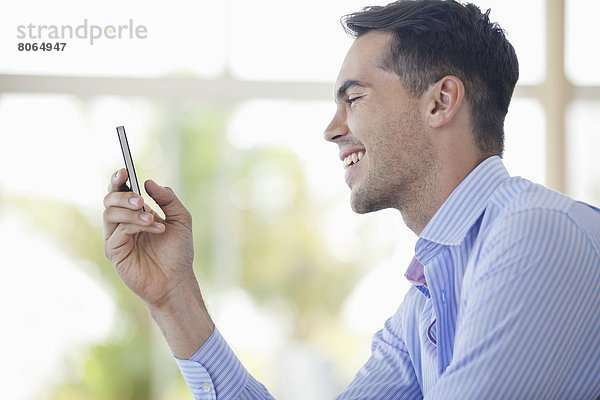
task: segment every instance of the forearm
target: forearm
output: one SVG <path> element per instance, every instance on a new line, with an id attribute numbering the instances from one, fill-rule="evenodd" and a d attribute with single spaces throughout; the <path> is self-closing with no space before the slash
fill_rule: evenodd
<path id="1" fill-rule="evenodd" d="M 146 304 L 147 309 L 163 333 L 169 345 L 187 384 L 195 399 L 207 400 L 240 398 L 265 399 L 272 399 L 266 388 L 250 376 L 236 356 L 216 329 L 207 311 L 197 281 L 192 277 L 176 288 L 166 301 L 161 302 L 159 306 Z"/>
<path id="2" fill-rule="evenodd" d="M 211 335 L 214 329 L 214 325 L 204 304 L 199 286 L 195 279 L 182 284 L 174 290 L 172 295 L 159 306 L 154 306 L 146 303 L 146 306 L 152 317 L 161 330 L 175 357 L 182 359 L 187 359 L 197 352 Z"/>

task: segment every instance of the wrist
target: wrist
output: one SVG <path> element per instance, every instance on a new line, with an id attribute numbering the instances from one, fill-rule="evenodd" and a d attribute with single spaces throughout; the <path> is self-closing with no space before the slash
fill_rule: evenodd
<path id="1" fill-rule="evenodd" d="M 147 309 L 165 337 L 175 357 L 182 359 L 188 359 L 199 350 L 213 332 L 214 325 L 206 309 L 197 281 L 193 279 L 180 285 L 172 291 L 169 296 L 157 304 L 145 303 Z"/>

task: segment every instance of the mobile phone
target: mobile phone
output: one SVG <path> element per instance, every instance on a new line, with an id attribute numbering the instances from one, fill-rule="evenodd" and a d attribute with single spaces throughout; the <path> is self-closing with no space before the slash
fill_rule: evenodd
<path id="1" fill-rule="evenodd" d="M 141 193 L 136 174 L 133 161 L 124 126 L 118 126 L 116 128 L 118 135 L 122 152 L 124 159 L 126 169 L 128 174 L 129 186 L 130 190 L 141 196 Z M 145 211 L 144 206 L 141 210 Z"/>

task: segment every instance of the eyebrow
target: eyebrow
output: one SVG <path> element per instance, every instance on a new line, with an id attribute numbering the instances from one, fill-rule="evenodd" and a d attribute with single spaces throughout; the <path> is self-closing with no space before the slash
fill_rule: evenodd
<path id="1" fill-rule="evenodd" d="M 338 102 L 346 95 L 346 91 L 350 88 L 355 86 L 365 88 L 371 86 L 363 82 L 355 80 L 347 80 L 339 87 L 336 93 L 336 99 L 335 97 L 336 102 Z"/>

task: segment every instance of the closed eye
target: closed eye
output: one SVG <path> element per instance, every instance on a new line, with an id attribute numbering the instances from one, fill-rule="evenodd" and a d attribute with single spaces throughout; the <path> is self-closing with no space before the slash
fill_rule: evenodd
<path id="1" fill-rule="evenodd" d="M 364 96 L 358 96 L 354 97 L 349 97 L 346 99 L 346 103 L 350 105 L 353 105 L 354 102 L 359 99 L 363 97 Z"/>

